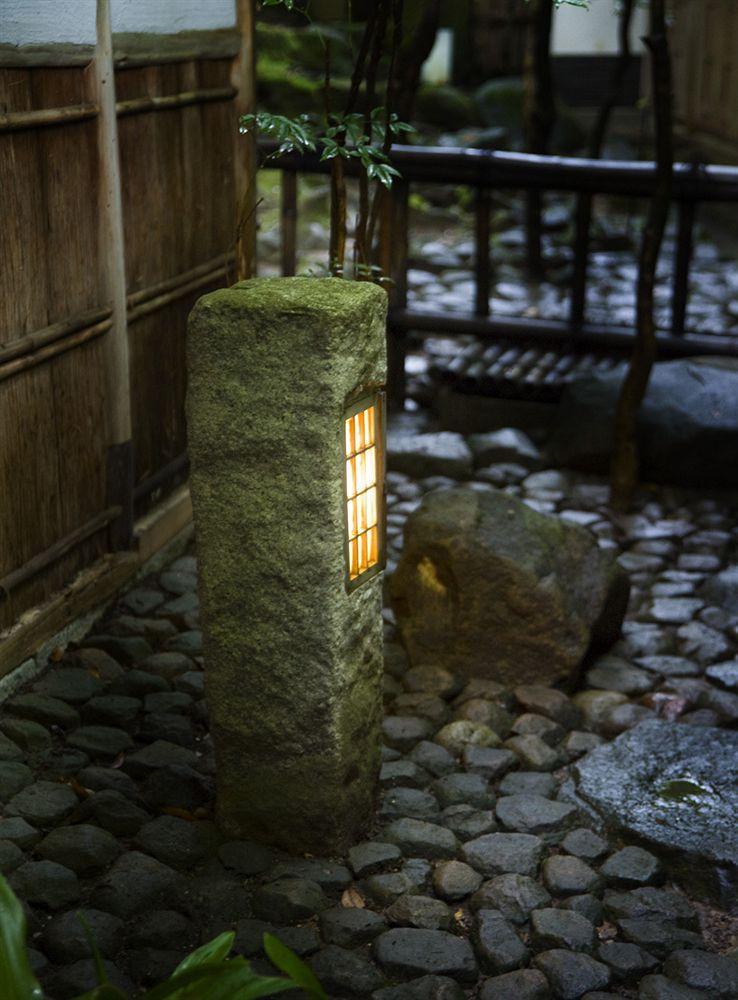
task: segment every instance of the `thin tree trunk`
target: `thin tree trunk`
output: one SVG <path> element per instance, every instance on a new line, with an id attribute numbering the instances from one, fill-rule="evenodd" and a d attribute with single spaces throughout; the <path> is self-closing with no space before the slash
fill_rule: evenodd
<path id="1" fill-rule="evenodd" d="M 527 35 L 524 74 L 525 89 L 524 98 L 524 119 L 527 150 L 532 153 L 547 154 L 555 116 L 555 105 L 550 55 L 550 42 L 554 4 L 549 0 L 533 0 L 531 18 Z M 526 223 L 528 271 L 531 278 L 539 281 L 543 276 L 543 265 L 541 243 L 541 218 L 542 200 L 539 191 L 530 191 L 526 198 Z"/>
<path id="2" fill-rule="evenodd" d="M 440 14 L 441 0 L 425 0 L 422 15 L 415 29 L 398 53 L 394 105 L 400 119 L 408 122 L 412 117 L 423 64 L 432 50 L 436 38 Z"/>
<path id="3" fill-rule="evenodd" d="M 611 501 L 617 509 L 627 509 L 632 500 L 638 476 L 637 417 L 657 354 L 656 326 L 654 316 L 654 289 L 658 259 L 670 206 L 673 168 L 672 103 L 670 55 L 665 17 L 665 0 L 651 0 L 649 34 L 645 41 L 651 56 L 651 72 L 655 127 L 656 165 L 656 183 L 642 237 L 637 292 L 637 327 L 634 348 L 618 401 L 615 422 L 615 443 L 611 474 Z"/>

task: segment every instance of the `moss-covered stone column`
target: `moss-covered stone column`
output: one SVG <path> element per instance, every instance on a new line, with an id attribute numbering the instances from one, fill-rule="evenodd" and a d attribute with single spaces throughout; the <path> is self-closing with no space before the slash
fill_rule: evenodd
<path id="1" fill-rule="evenodd" d="M 346 585 L 344 447 L 344 413 L 356 390 L 374 391 L 385 382 L 385 293 L 374 285 L 335 279 L 252 279 L 200 298 L 189 320 L 187 409 L 192 492 L 199 563 L 207 697 L 216 754 L 219 822 L 229 835 L 259 839 L 296 852 L 328 853 L 344 847 L 363 831 L 372 814 L 379 761 L 382 643 L 380 575 L 349 591 Z"/>

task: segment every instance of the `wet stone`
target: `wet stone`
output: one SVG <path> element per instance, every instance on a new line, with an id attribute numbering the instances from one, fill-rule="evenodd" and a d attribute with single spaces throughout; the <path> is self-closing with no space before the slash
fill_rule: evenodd
<path id="1" fill-rule="evenodd" d="M 515 924 L 523 924 L 528 920 L 531 912 L 536 909 L 547 905 L 551 900 L 550 895 L 540 883 L 528 876 L 511 874 L 504 874 L 486 882 L 474 895 L 470 901 L 472 910 L 491 909 L 499 911 L 506 919 Z"/>
<path id="2" fill-rule="evenodd" d="M 591 868 L 577 857 L 559 855 L 548 858 L 544 863 L 542 871 L 545 885 L 554 896 L 562 896 L 586 893 L 598 889 L 602 882 L 601 877 Z"/>
<path id="3" fill-rule="evenodd" d="M 180 870 L 187 870 L 196 865 L 216 849 L 216 838 L 214 826 L 207 823 L 193 823 L 175 816 L 164 815 L 142 825 L 136 835 L 134 842 L 135 847 L 171 867 Z"/>
<path id="4" fill-rule="evenodd" d="M 39 723 L 32 720 L 8 717 L 0 721 L 0 729 L 5 736 L 23 750 L 31 754 L 39 753 L 48 749 L 52 742 L 51 735 L 47 729 Z"/>
<path id="5" fill-rule="evenodd" d="M 199 761 L 196 754 L 190 750 L 164 740 L 158 740 L 148 746 L 127 756 L 123 766 L 135 778 L 144 778 L 153 771 L 171 764 L 195 767 Z"/>
<path id="6" fill-rule="evenodd" d="M 450 902 L 461 900 L 475 892 L 480 886 L 483 878 L 469 866 L 460 861 L 452 860 L 453 861 L 442 862 L 435 867 L 433 875 L 433 886 L 436 893 L 440 898 Z"/>
<path id="7" fill-rule="evenodd" d="M 604 897 L 605 909 L 610 919 L 619 920 L 623 918 L 648 918 L 669 921 L 687 928 L 695 929 L 699 926 L 696 912 L 686 898 L 680 893 L 670 890 L 647 887 L 626 892 L 612 891 L 606 892 Z"/>
<path id="8" fill-rule="evenodd" d="M 18 761 L 22 760 L 24 756 L 23 752 L 19 746 L 1 732 L 0 733 L 0 761 Z"/>
<path id="9" fill-rule="evenodd" d="M 502 796 L 496 803 L 496 815 L 503 827 L 517 832 L 541 835 L 547 842 L 555 842 L 560 839 L 564 831 L 574 823 L 578 814 L 575 806 L 536 795 L 528 794 Z"/>
<path id="10" fill-rule="evenodd" d="M 0 761 L 0 803 L 6 803 L 14 796 L 33 781 L 33 773 L 27 766 L 19 761 Z"/>
<path id="11" fill-rule="evenodd" d="M 505 747 L 517 754 L 523 767 L 533 771 L 549 772 L 555 770 L 562 762 L 559 754 L 537 735 L 524 735 L 511 737 L 505 743 Z"/>
<path id="12" fill-rule="evenodd" d="M 15 893 L 23 900 L 51 910 L 58 910 L 73 903 L 80 897 L 80 886 L 76 875 L 70 869 L 51 861 L 43 860 L 35 862 L 28 861 L 13 871 L 9 878 L 9 882 Z"/>
<path id="13" fill-rule="evenodd" d="M 390 904 L 401 895 L 419 890 L 419 888 L 408 874 L 402 871 L 377 874 L 368 877 L 362 884 L 363 890 L 370 899 L 380 907 Z"/>
<path id="14" fill-rule="evenodd" d="M 121 605 L 135 615 L 146 615 L 155 609 L 164 602 L 164 596 L 160 591 L 143 587 L 130 590 L 123 596 L 120 602 Z"/>
<path id="15" fill-rule="evenodd" d="M 477 912 L 474 934 L 475 947 L 482 969 L 487 972 L 498 973 L 508 972 L 518 968 L 527 962 L 530 954 L 512 926 L 499 911 L 484 909 Z"/>
<path id="16" fill-rule="evenodd" d="M 738 660 L 732 660 L 710 666 L 705 672 L 706 676 L 711 680 L 732 691 L 738 691 Z"/>
<path id="17" fill-rule="evenodd" d="M 173 869 L 151 857 L 136 851 L 131 851 L 120 856 L 112 867 L 93 889 L 90 901 L 94 907 L 126 919 L 153 907 L 158 903 L 172 904 L 180 885 L 180 877 Z"/>
<path id="18" fill-rule="evenodd" d="M 464 766 L 467 771 L 481 775 L 489 780 L 494 780 L 501 777 L 514 768 L 519 766 L 519 759 L 512 751 L 508 750 L 476 746 L 471 745 L 464 748 L 462 758 Z"/>
<path id="19" fill-rule="evenodd" d="M 384 979 L 375 966 L 359 954 L 334 945 L 329 945 L 314 955 L 310 962 L 313 971 L 323 986 L 331 995 L 342 996 L 364 996 L 383 985 Z"/>
<path id="20" fill-rule="evenodd" d="M 427 896 L 408 893 L 400 896 L 384 911 L 389 924 L 432 930 L 449 930 L 451 922 L 451 913 L 448 906 L 440 900 Z"/>
<path id="21" fill-rule="evenodd" d="M 126 727 L 134 720 L 141 709 L 142 703 L 140 699 L 121 695 L 106 694 L 92 698 L 82 707 L 82 717 L 86 723 L 98 723 L 106 726 L 121 727 Z"/>
<path id="22" fill-rule="evenodd" d="M 257 917 L 280 924 L 290 924 L 309 919 L 328 907 L 328 902 L 320 886 L 316 883 L 306 879 L 294 878 L 284 878 L 259 887 L 253 894 L 253 909 Z"/>
<path id="23" fill-rule="evenodd" d="M 194 666 L 193 660 L 188 656 L 176 651 L 168 651 L 150 655 L 139 664 L 141 670 L 145 671 L 169 681 L 184 673 L 191 672 Z"/>
<path id="24" fill-rule="evenodd" d="M 434 782 L 433 791 L 442 807 L 459 804 L 468 804 L 476 808 L 484 809 L 494 805 L 494 795 L 489 789 L 488 781 L 481 775 L 470 773 L 457 773 L 441 777 Z"/>
<path id="25" fill-rule="evenodd" d="M 24 853 L 18 845 L 8 840 L 4 840 L 0 839 L 0 873 L 7 875 L 10 872 L 17 868 L 24 862 L 25 858 Z"/>
<path id="26" fill-rule="evenodd" d="M 441 666 L 423 664 L 413 667 L 405 673 L 402 682 L 407 692 L 424 692 L 432 694 L 444 699 L 451 699 L 460 692 L 462 685 L 458 677 Z"/>
<path id="27" fill-rule="evenodd" d="M 83 768 L 78 775 L 78 779 L 83 786 L 94 791 L 100 791 L 112 789 L 134 800 L 138 797 L 138 790 L 134 781 L 124 771 L 114 768 L 94 765 Z"/>
<path id="28" fill-rule="evenodd" d="M 4 709 L 14 716 L 31 720 L 45 726 L 57 726 L 64 729 L 72 728 L 79 724 L 79 713 L 66 702 L 59 699 L 35 693 L 17 695 L 5 704 Z"/>
<path id="29" fill-rule="evenodd" d="M 441 776 L 453 772 L 457 765 L 455 759 L 447 750 L 436 743 L 425 740 L 421 740 L 413 749 L 409 755 L 409 759 L 424 770 L 436 776 Z"/>
<path id="30" fill-rule="evenodd" d="M 142 699 L 149 693 L 169 690 L 169 682 L 164 678 L 150 672 L 138 669 L 131 669 L 118 680 L 112 683 L 109 689 L 110 694 L 120 695 Z"/>
<path id="31" fill-rule="evenodd" d="M 163 909 L 146 912 L 138 917 L 127 942 L 129 946 L 138 947 L 146 946 L 161 949 L 181 949 L 186 945 L 193 944 L 196 936 L 196 929 L 191 920 L 176 911 Z"/>
<path id="32" fill-rule="evenodd" d="M 616 885 L 631 886 L 642 886 L 657 880 L 661 873 L 661 868 L 658 858 L 641 848 L 634 846 L 629 846 L 615 853 L 602 865 L 600 872 L 610 882 Z"/>
<path id="33" fill-rule="evenodd" d="M 500 745 L 500 739 L 497 735 L 489 726 L 467 720 L 458 720 L 449 723 L 445 726 L 435 735 L 434 740 L 455 756 L 460 756 L 466 747 L 470 745 L 485 747 L 495 747 Z"/>
<path id="34" fill-rule="evenodd" d="M 160 574 L 159 579 L 161 586 L 171 594 L 180 595 L 198 590 L 197 589 L 197 577 L 195 572 L 170 568 Z"/>
<path id="35" fill-rule="evenodd" d="M 590 687 L 613 691 L 617 691 L 627 695 L 636 696 L 644 693 L 652 688 L 654 684 L 654 678 L 651 672 L 638 668 L 627 661 L 615 656 L 610 655 L 598 659 L 593 667 L 586 673 L 586 682 Z"/>
<path id="36" fill-rule="evenodd" d="M 536 951 L 564 948 L 574 951 L 591 951 L 595 941 L 595 925 L 580 913 L 563 909 L 543 908 L 535 910 L 531 915 L 532 945 Z"/>
<path id="37" fill-rule="evenodd" d="M 506 775 L 501 782 L 499 788 L 500 795 L 508 796 L 523 795 L 533 795 L 549 798 L 554 795 L 558 787 L 555 779 L 550 773 L 536 772 L 527 772 L 521 771 Z"/>
<path id="38" fill-rule="evenodd" d="M 448 807 L 442 812 L 441 819 L 442 823 L 456 834 L 460 840 L 466 841 L 497 830 L 497 824 L 494 813 L 490 810 L 476 810 L 470 806 L 461 804 Z"/>
<path id="39" fill-rule="evenodd" d="M 72 910 L 55 916 L 45 927 L 41 941 L 44 952 L 54 962 L 67 963 L 92 956 L 89 939 L 78 916 L 80 912 L 89 926 L 95 944 L 104 958 L 114 958 L 122 944 L 123 921 L 115 916 L 98 910 L 86 908 L 80 911 Z"/>
<path id="40" fill-rule="evenodd" d="M 458 842 L 452 831 L 440 826 L 419 820 L 410 818 L 393 821 L 383 832 L 383 839 L 397 845 L 405 856 L 433 859 L 453 858 L 457 854 Z"/>
<path id="41" fill-rule="evenodd" d="M 492 701 L 478 698 L 466 700 L 457 708 L 454 714 L 456 720 L 469 721 L 489 727 L 501 739 L 507 736 L 511 730 L 513 723 L 513 718 L 504 708 Z"/>
<path id="42" fill-rule="evenodd" d="M 603 907 L 601 902 L 598 897 L 592 894 L 580 894 L 565 898 L 561 904 L 562 909 L 577 913 L 587 918 L 593 925 L 597 926 L 602 922 L 603 912 Z"/>
<path id="43" fill-rule="evenodd" d="M 33 826 L 50 827 L 60 823 L 77 806 L 78 800 L 75 794 L 68 786 L 46 781 L 39 781 L 26 787 L 14 796 L 5 807 L 5 816 L 19 816 Z"/>
<path id="44" fill-rule="evenodd" d="M 11 843 L 24 850 L 31 848 L 41 839 L 42 834 L 20 817 L 10 817 L 0 819 L 0 840 Z"/>
<path id="45" fill-rule="evenodd" d="M 525 969 L 511 972 L 485 980 L 479 995 L 480 1000 L 547 1000 L 550 996 L 547 980 L 542 973 L 534 969 Z"/>
<path id="46" fill-rule="evenodd" d="M 146 640 L 138 636 L 118 636 L 101 634 L 88 636 L 86 642 L 90 645 L 109 653 L 115 660 L 124 665 L 131 665 L 136 662 L 143 659 L 152 653 L 152 648 Z"/>
<path id="47" fill-rule="evenodd" d="M 192 812 L 212 799 L 214 795 L 214 786 L 212 781 L 188 765 L 171 764 L 150 773 L 141 786 L 141 798 L 150 809 L 178 808 Z"/>
<path id="48" fill-rule="evenodd" d="M 478 974 L 477 966 L 471 946 L 466 940 L 442 931 L 407 928 L 396 928 L 379 936 L 374 943 L 374 955 L 382 970 L 388 975 L 406 978 L 427 974 L 449 976 L 463 983 L 475 982 Z"/>
<path id="49" fill-rule="evenodd" d="M 555 996 L 564 1000 L 576 1000 L 591 991 L 605 989 L 610 983 L 611 973 L 607 966 L 580 952 L 572 952 L 561 949 L 552 949 L 536 956 L 534 962 L 536 966 L 546 977 Z"/>
<path id="50" fill-rule="evenodd" d="M 131 837 L 135 835 L 144 823 L 150 819 L 149 814 L 123 794 L 112 789 L 107 789 L 96 793 L 84 802 L 82 808 L 82 815 L 86 818 L 94 818 L 95 822 L 105 830 L 117 837 Z"/>
<path id="51" fill-rule="evenodd" d="M 617 735 L 635 726 L 639 723 L 655 717 L 653 711 L 642 705 L 630 703 L 625 703 L 616 706 L 604 713 L 600 722 L 600 729 L 603 734 L 610 737 Z"/>
<path id="52" fill-rule="evenodd" d="M 730 1000 L 738 995 L 738 962 L 726 955 L 716 955 L 700 950 L 678 950 L 668 957 L 664 964 L 663 971 L 670 978 L 691 988 L 706 991 L 711 998 L 724 998 Z"/>
<path id="53" fill-rule="evenodd" d="M 169 713 L 160 713 L 145 716 L 138 734 L 138 738 L 143 741 L 152 740 L 159 738 L 183 747 L 192 747 L 194 743 L 194 734 L 191 721 L 182 715 Z"/>
<path id="54" fill-rule="evenodd" d="M 601 943 L 597 951 L 597 958 L 608 965 L 611 969 L 614 977 L 617 981 L 628 982 L 638 979 L 655 968 L 659 963 L 655 957 L 643 949 L 634 944 L 610 941 Z"/>
<path id="55" fill-rule="evenodd" d="M 42 858 L 59 863 L 72 870 L 79 876 L 88 876 L 102 870 L 114 862 L 121 852 L 118 842 L 109 832 L 87 824 L 79 824 L 72 826 L 59 827 L 48 834 L 36 847 L 36 853 Z"/>
<path id="56" fill-rule="evenodd" d="M 38 681 L 33 687 L 33 691 L 37 694 L 59 699 L 71 705 L 80 705 L 102 692 L 105 687 L 105 683 L 81 667 L 65 667 L 53 669 Z"/>
<path id="57" fill-rule="evenodd" d="M 438 816 L 439 806 L 437 799 L 429 792 L 413 788 L 403 788 L 399 787 L 386 790 L 381 798 L 379 813 L 379 818 L 384 821 L 406 817 L 424 820 L 433 820 Z"/>
<path id="58" fill-rule="evenodd" d="M 403 753 L 410 751 L 420 741 L 428 738 L 433 732 L 433 726 L 428 720 L 415 716 L 387 716 L 382 723 L 382 733 L 384 741 L 391 747 Z"/>
<path id="59" fill-rule="evenodd" d="M 389 987 L 375 991 L 372 995 L 372 1000 L 464 1000 L 465 994 L 462 988 L 449 977 L 430 975 L 418 978 L 396 987 Z"/>
<path id="60" fill-rule="evenodd" d="M 544 685 L 537 685 L 532 684 L 518 686 L 514 692 L 515 698 L 522 707 L 529 712 L 545 716 L 554 721 L 566 729 L 571 729 L 581 725 L 582 719 L 581 712 L 569 698 L 557 689 Z"/>
<path id="61" fill-rule="evenodd" d="M 429 783 L 430 777 L 426 771 L 408 759 L 399 759 L 394 761 L 388 761 L 382 764 L 379 779 L 380 787 L 385 788 L 401 787 L 418 789 L 423 788 Z"/>
<path id="62" fill-rule="evenodd" d="M 534 876 L 537 872 L 544 849 L 544 843 L 539 837 L 527 834 L 511 833 L 490 833 L 464 844 L 461 851 L 462 859 L 486 877 L 509 873 Z"/>
<path id="63" fill-rule="evenodd" d="M 362 878 L 398 863 L 403 854 L 397 845 L 376 841 L 369 841 L 355 845 L 349 851 L 348 856 L 349 866 L 357 878 Z"/>
<path id="64" fill-rule="evenodd" d="M 200 671 L 191 670 L 175 677 L 172 683 L 175 690 L 180 691 L 196 699 L 201 698 L 204 694 L 204 674 Z"/>
<path id="65" fill-rule="evenodd" d="M 198 629 L 190 629 L 173 637 L 165 643 L 165 651 L 180 653 L 189 657 L 202 656 L 202 632 Z"/>
<path id="66" fill-rule="evenodd" d="M 67 654 L 73 666 L 83 668 L 88 674 L 105 682 L 112 681 L 123 675 L 124 671 L 116 659 L 102 649 L 83 647 Z"/>
<path id="67" fill-rule="evenodd" d="M 643 978 L 640 982 L 638 996 L 639 1000 L 705 1000 L 705 994 L 701 991 L 695 990 L 681 984 L 677 983 L 663 975 L 650 975 Z"/>
<path id="68" fill-rule="evenodd" d="M 71 1000 L 94 989 L 99 984 L 99 979 L 95 959 L 87 958 L 61 967 L 46 981 L 49 994 L 60 1000 Z M 118 988 L 127 996 L 134 990 L 134 985 L 128 977 L 111 961 L 103 959 L 103 967 L 106 979 L 111 985 Z"/>
<path id="69" fill-rule="evenodd" d="M 274 879 L 291 878 L 305 879 L 316 883 L 324 890 L 328 892 L 339 892 L 346 888 L 352 881 L 351 874 L 346 867 L 326 859 L 293 859 L 278 864 L 273 868 L 270 877 Z"/>
<path id="70" fill-rule="evenodd" d="M 626 918 L 617 921 L 621 932 L 626 941 L 637 944 L 662 959 L 677 948 L 700 948 L 703 944 L 701 935 L 674 925 L 661 919 L 637 918 Z"/>
<path id="71" fill-rule="evenodd" d="M 324 911 L 320 915 L 320 927 L 323 938 L 327 943 L 346 948 L 353 948 L 368 943 L 388 928 L 383 918 L 369 909 L 352 907 L 335 907 Z"/>
<path id="72" fill-rule="evenodd" d="M 218 857 L 224 866 L 238 875 L 248 877 L 263 873 L 268 870 L 273 863 L 273 855 L 270 849 L 258 843 L 246 841 L 231 841 L 221 845 L 218 850 Z"/>
<path id="73" fill-rule="evenodd" d="M 128 733 L 121 729 L 115 727 L 100 725 L 82 726 L 70 733 L 67 739 L 69 745 L 86 753 L 94 758 L 113 759 L 123 752 L 132 749 L 134 744 Z"/>
<path id="74" fill-rule="evenodd" d="M 532 713 L 525 713 L 516 719 L 511 731 L 517 736 L 536 735 L 551 747 L 556 747 L 566 735 L 565 730 L 555 722 L 543 716 Z"/>
<path id="75" fill-rule="evenodd" d="M 697 676 L 700 672 L 699 666 L 693 661 L 682 657 L 670 655 L 653 655 L 638 659 L 638 664 L 647 670 L 665 677 L 684 677 Z"/>
<path id="76" fill-rule="evenodd" d="M 584 827 L 569 831 L 560 844 L 567 853 L 588 861 L 593 861 L 603 857 L 609 848 L 607 841 L 590 830 Z"/>

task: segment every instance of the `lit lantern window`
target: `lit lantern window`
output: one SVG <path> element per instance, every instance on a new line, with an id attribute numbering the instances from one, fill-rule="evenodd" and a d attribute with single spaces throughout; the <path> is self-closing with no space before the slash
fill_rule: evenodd
<path id="1" fill-rule="evenodd" d="M 349 407 L 344 418 L 346 520 L 346 577 L 348 589 L 352 589 L 382 569 L 384 564 L 383 509 L 384 423 L 383 416 L 383 394 L 378 393 L 370 397 L 364 397 Z"/>

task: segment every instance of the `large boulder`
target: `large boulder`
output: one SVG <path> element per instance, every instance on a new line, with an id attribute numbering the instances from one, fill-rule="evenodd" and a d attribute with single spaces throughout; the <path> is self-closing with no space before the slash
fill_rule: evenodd
<path id="1" fill-rule="evenodd" d="M 505 683 L 550 682 L 573 679 L 587 654 L 604 650 L 618 637 L 626 608 L 629 588 L 627 576 L 610 555 L 601 550 L 587 531 L 551 516 L 538 513 L 519 500 L 497 490 L 482 491 L 462 486 L 430 493 L 407 521 L 403 553 L 390 585 L 402 639 L 413 663 L 431 662 L 468 676 L 487 676 Z"/>
<path id="2" fill-rule="evenodd" d="M 656 849 L 670 873 L 691 895 L 738 913 L 738 837 L 735 832 L 738 809 L 738 733 L 708 727 L 679 725 L 658 720 L 644 722 L 607 744 L 593 750 L 575 765 L 577 794 L 625 837 Z"/>
<path id="3" fill-rule="evenodd" d="M 705 487 L 738 487 L 738 359 L 707 357 L 663 362 L 655 364 L 638 419 L 638 434 L 642 477 L 647 480 Z M 611 460 L 616 403 L 624 371 L 622 367 L 606 374 L 594 373 L 571 383 L 564 392 L 558 412 L 557 423 L 550 444 L 550 457 L 557 463 L 588 471 L 605 472 Z"/>

